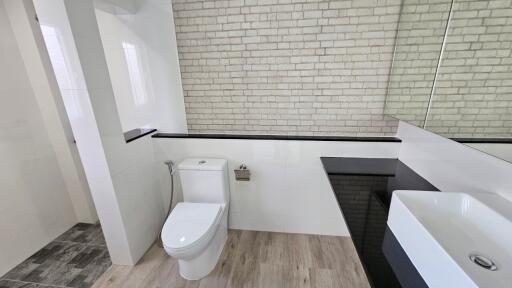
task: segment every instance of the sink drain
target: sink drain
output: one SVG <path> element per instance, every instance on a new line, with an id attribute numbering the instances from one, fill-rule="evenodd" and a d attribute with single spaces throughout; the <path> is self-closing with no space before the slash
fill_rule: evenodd
<path id="1" fill-rule="evenodd" d="M 483 268 L 488 270 L 493 271 L 497 270 L 498 268 L 494 262 L 490 259 L 487 257 L 481 255 L 475 254 L 470 254 L 469 257 L 470 260 L 477 265 Z"/>

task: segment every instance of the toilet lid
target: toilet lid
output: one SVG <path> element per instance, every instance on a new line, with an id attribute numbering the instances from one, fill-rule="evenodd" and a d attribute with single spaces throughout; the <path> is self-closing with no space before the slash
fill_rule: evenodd
<path id="1" fill-rule="evenodd" d="M 210 232 L 221 212 L 221 204 L 205 203 L 186 203 L 178 203 L 172 211 L 163 228 L 162 233 L 162 241 L 165 246 L 172 249 L 180 249 L 192 245 Z"/>

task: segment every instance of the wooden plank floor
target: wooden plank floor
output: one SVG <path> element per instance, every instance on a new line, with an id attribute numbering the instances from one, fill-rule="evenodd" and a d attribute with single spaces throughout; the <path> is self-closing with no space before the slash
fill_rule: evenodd
<path id="1" fill-rule="evenodd" d="M 229 287 L 235 288 L 246 287 L 343 287 L 347 288 L 370 287 L 350 238 L 346 237 L 322 236 L 234 230 L 230 230 L 228 239 L 218 263 L 214 270 L 207 277 L 197 281 L 186 281 L 179 276 L 177 260 L 167 256 L 164 250 L 156 245 L 151 248 L 135 267 L 113 265 L 95 284 L 92 288 L 135 287 L 165 287 L 182 288 Z"/>

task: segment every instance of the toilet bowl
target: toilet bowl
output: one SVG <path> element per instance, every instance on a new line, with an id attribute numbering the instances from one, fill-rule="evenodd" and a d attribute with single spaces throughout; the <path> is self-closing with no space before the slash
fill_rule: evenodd
<path id="1" fill-rule="evenodd" d="M 219 258 L 227 238 L 227 214 L 224 206 L 217 204 L 195 203 L 179 203 L 174 209 L 164 226 L 162 233 L 162 240 L 163 246 L 168 255 L 178 259 L 180 276 L 188 280 L 198 280 L 209 274 L 214 268 Z"/>
<path id="2" fill-rule="evenodd" d="M 198 280 L 209 274 L 215 267 L 227 239 L 227 224 L 229 205 L 229 192 L 227 178 L 227 161 L 222 159 L 194 159 L 185 160 L 178 165 L 183 192 L 184 202 L 178 203 L 169 216 L 164 225 L 162 232 L 162 244 L 168 255 L 178 259 L 180 276 L 188 280 Z"/>

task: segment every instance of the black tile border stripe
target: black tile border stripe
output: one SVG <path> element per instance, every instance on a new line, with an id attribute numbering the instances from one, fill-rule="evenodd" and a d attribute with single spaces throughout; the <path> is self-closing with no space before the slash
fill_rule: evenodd
<path id="1" fill-rule="evenodd" d="M 512 144 L 512 138 L 450 138 L 451 140 L 464 144 L 468 144 L 472 143 L 477 144 Z"/>
<path id="2" fill-rule="evenodd" d="M 128 143 L 147 135 L 157 131 L 157 129 L 149 128 L 135 128 L 137 129 L 130 130 L 126 132 L 123 132 L 126 143 Z"/>
<path id="3" fill-rule="evenodd" d="M 200 139 L 231 139 L 254 140 L 284 140 L 307 141 L 331 141 L 364 142 L 402 142 L 398 137 L 362 137 L 340 136 L 305 136 L 283 135 L 262 135 L 240 134 L 193 134 L 171 133 L 164 133 L 160 132 L 152 135 L 152 138 L 177 138 Z"/>

